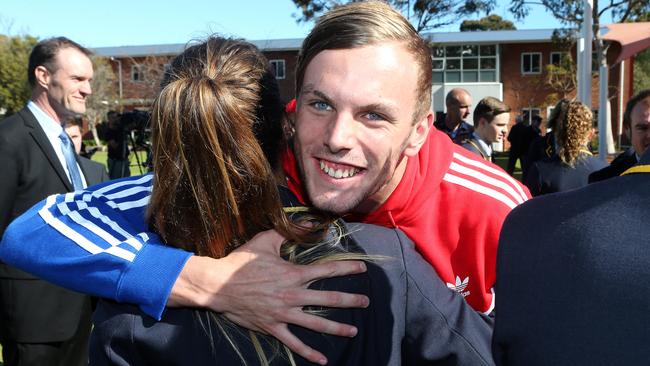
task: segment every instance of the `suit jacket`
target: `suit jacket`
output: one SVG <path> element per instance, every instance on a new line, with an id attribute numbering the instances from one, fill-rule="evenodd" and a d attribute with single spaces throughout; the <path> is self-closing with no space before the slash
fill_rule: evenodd
<path id="1" fill-rule="evenodd" d="M 630 148 L 620 154 L 611 162 L 609 166 L 594 172 L 589 175 L 588 180 L 589 183 L 592 183 L 608 179 L 614 177 L 618 176 L 634 165 L 638 162 L 634 149 Z"/>
<path id="2" fill-rule="evenodd" d="M 555 154 L 555 140 L 554 133 L 548 131 L 545 136 L 538 135 L 533 138 L 527 151 L 522 158 L 522 182 L 526 179 L 530 167 L 537 161 L 553 157 Z"/>
<path id="3" fill-rule="evenodd" d="M 605 167 L 606 163 L 595 157 L 583 153 L 577 160 L 574 167 L 570 167 L 562 163 L 559 157 L 555 155 L 550 158 L 540 160 L 532 164 L 523 183 L 528 187 L 533 196 L 537 196 L 550 193 L 561 192 L 582 187 L 588 184 L 588 178 L 591 173 Z"/>
<path id="4" fill-rule="evenodd" d="M 44 132 L 29 109 L 26 108 L 0 122 L 0 200 L 0 236 L 10 222 L 32 206 L 49 195 L 71 191 L 73 187 Z M 82 317 L 90 315 L 90 302 L 88 297 L 53 285 L 6 264 L 0 263 L 0 337 L 19 342 L 35 343 L 63 341 L 70 339 L 76 330 Z M 90 183 L 95 179 L 96 172 L 84 169 L 88 164 L 80 161 L 82 171 Z"/>
<path id="5" fill-rule="evenodd" d="M 497 259 L 496 315 L 493 349 L 497 365 L 647 365 L 650 359 L 650 311 L 650 251 L 648 247 L 650 206 L 650 174 L 632 174 L 592 184 L 578 190 L 536 198 L 514 209 L 505 222 L 502 230 Z M 650 164 L 650 157 L 647 153 L 642 160 Z"/>
<path id="6" fill-rule="evenodd" d="M 490 345 L 491 328 L 489 320 L 476 312 L 456 293 L 447 288 L 432 268 L 415 250 L 411 241 L 400 231 L 371 225 L 354 224 L 349 226 L 350 235 L 344 239 L 351 251 L 364 251 L 368 254 L 386 256 L 368 265 L 367 273 L 328 279 L 317 282 L 310 288 L 361 293 L 370 296 L 370 306 L 365 309 L 325 309 L 325 316 L 330 319 L 356 325 L 360 332 L 352 338 L 330 336 L 296 327 L 289 327 L 301 340 L 324 353 L 328 358 L 330 365 L 492 365 Z M 143 314 L 136 306 L 103 301 L 99 304 L 94 318 L 95 326 L 91 340 L 91 365 L 231 365 L 242 363 L 215 323 L 206 312 L 189 309 L 167 309 L 159 323 Z M 239 348 L 249 364 L 257 364 L 257 358 L 245 331 L 229 323 L 225 328 Z M 287 365 L 287 359 L 275 358 L 271 365 Z M 295 355 L 298 365 L 312 364 Z M 262 342 L 268 356 L 270 346 Z"/>
<path id="7" fill-rule="evenodd" d="M 81 156 L 77 156 L 77 160 L 84 174 L 88 186 L 94 185 L 103 182 L 108 181 L 109 177 L 105 166 L 102 164 Z"/>
<path id="8" fill-rule="evenodd" d="M 510 143 L 510 150 L 514 155 L 518 157 L 523 155 L 527 153 L 530 145 L 535 138 L 539 136 L 539 130 L 534 128 L 533 126 L 526 125 L 522 123 L 515 123 L 510 130 L 507 139 Z"/>
<path id="9" fill-rule="evenodd" d="M 480 156 L 485 160 L 491 162 L 492 160 L 490 153 L 485 149 L 483 147 L 475 136 L 471 136 L 471 138 L 467 139 L 462 143 L 462 147 Z"/>

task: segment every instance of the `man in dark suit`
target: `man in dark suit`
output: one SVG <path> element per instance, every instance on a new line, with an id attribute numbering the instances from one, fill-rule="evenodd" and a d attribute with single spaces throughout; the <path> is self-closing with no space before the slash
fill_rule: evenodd
<path id="1" fill-rule="evenodd" d="M 510 108 L 504 103 L 498 99 L 493 97 L 485 97 L 477 105 L 474 111 L 473 117 L 475 131 L 461 144 L 464 148 L 480 156 L 487 161 L 492 161 L 492 143 L 503 142 L 508 132 L 508 126 L 510 118 Z"/>
<path id="2" fill-rule="evenodd" d="M 92 185 L 110 180 L 106 168 L 103 164 L 94 161 L 82 156 L 78 156 L 78 162 L 82 170 L 85 174 L 88 185 Z M 75 152 L 79 155 L 82 149 L 82 123 L 81 119 L 75 118 L 66 123 L 65 130 L 74 146 Z"/>
<path id="3" fill-rule="evenodd" d="M 30 55 L 28 68 L 28 79 L 32 88 L 31 98 L 24 109 L 0 122 L 0 211 L 0 236 L 12 220 L 48 195 L 81 189 L 90 184 L 98 182 L 91 180 L 94 174 L 84 168 L 85 164 L 79 162 L 69 138 L 62 128 L 62 123 L 74 115 L 85 113 L 85 99 L 91 92 L 90 84 L 93 74 L 89 51 L 64 37 L 42 40 L 35 46 Z M 87 345 L 90 328 L 90 301 L 88 297 L 57 287 L 10 266 L 0 263 L 0 337 L 5 365 L 87 365 Z"/>
<path id="4" fill-rule="evenodd" d="M 640 92 L 628 101 L 624 115 L 623 124 L 627 134 L 632 144 L 632 148 L 628 149 L 619 155 L 612 161 L 610 165 L 598 171 L 592 173 L 588 179 L 590 183 L 596 182 L 618 176 L 626 170 L 638 162 L 639 156 L 643 155 L 650 143 L 650 88 Z"/>
<path id="5" fill-rule="evenodd" d="M 513 175 L 515 170 L 516 162 L 519 158 L 521 169 L 523 170 L 526 163 L 525 159 L 529 148 L 533 140 L 535 140 L 541 133 L 540 128 L 542 120 L 539 115 L 533 115 L 531 118 L 531 125 L 526 125 L 521 116 L 517 118 L 519 120 L 511 129 L 508 135 L 507 139 L 510 143 L 509 158 L 506 171 L 511 175 Z"/>
<path id="6" fill-rule="evenodd" d="M 498 250 L 495 330 L 493 338 L 493 351 L 497 365 L 646 365 L 650 359 L 650 347 L 646 344 L 650 336 L 650 253 L 647 242 L 650 231 L 647 218 L 650 214 L 650 165 L 632 167 L 637 173 L 614 178 L 573 191 L 536 198 L 514 209 L 504 223 Z M 650 164 L 650 153 L 646 152 L 639 164 Z"/>

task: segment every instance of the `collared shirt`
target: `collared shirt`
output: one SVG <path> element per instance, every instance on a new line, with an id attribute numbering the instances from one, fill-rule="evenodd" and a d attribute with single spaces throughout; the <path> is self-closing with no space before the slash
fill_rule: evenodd
<path id="1" fill-rule="evenodd" d="M 59 161 L 71 183 L 72 179 L 69 172 L 62 149 L 62 144 L 59 137 L 63 130 L 62 126 L 49 116 L 32 101 L 30 100 L 27 105 L 27 107 L 32 113 L 43 130 L 55 152 Z M 86 179 L 78 163 L 77 166 L 85 189 L 87 186 Z"/>
<path id="2" fill-rule="evenodd" d="M 474 132 L 472 135 L 477 142 L 478 142 L 481 147 L 481 149 L 485 152 L 487 157 L 491 158 L 493 150 L 492 151 L 492 146 L 486 142 L 479 136 Z"/>

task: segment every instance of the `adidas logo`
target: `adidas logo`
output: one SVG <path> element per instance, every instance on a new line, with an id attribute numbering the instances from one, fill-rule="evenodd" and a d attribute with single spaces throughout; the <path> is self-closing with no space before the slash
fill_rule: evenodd
<path id="1" fill-rule="evenodd" d="M 466 277 L 466 278 L 462 280 L 459 276 L 456 276 L 455 283 L 455 284 L 450 283 L 446 283 L 447 287 L 452 290 L 460 294 L 464 297 L 468 296 L 470 293 L 470 291 L 463 291 L 467 288 L 469 281 L 469 277 Z"/>

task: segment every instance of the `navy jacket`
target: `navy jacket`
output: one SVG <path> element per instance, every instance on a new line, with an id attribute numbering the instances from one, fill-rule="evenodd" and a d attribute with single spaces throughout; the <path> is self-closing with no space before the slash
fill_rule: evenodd
<path id="1" fill-rule="evenodd" d="M 533 199 L 515 208 L 504 223 L 497 256 L 496 313 L 493 348 L 496 364 L 501 365 L 555 365 L 647 365 L 650 361 L 650 247 L 647 242 L 650 235 L 650 174 L 631 174 L 588 185 L 581 189 Z M 641 162 L 650 163 L 650 154 L 645 154 Z"/>
<path id="2" fill-rule="evenodd" d="M 618 155 L 610 164 L 604 168 L 594 172 L 589 175 L 588 180 L 589 183 L 592 183 L 608 179 L 614 177 L 618 176 L 634 165 L 638 162 L 634 149 L 630 148 Z"/>
<path id="3" fill-rule="evenodd" d="M 332 365 L 492 365 L 490 346 L 491 327 L 490 321 L 477 313 L 456 293 L 448 289 L 432 268 L 415 250 L 410 240 L 400 231 L 370 225 L 348 224 L 348 230 L 351 234 L 347 241 L 351 249 L 389 257 L 369 264 L 367 274 L 328 279 L 315 283 L 312 288 L 364 293 L 371 298 L 369 309 L 327 309 L 327 318 L 356 325 L 360 332 L 353 338 L 328 336 L 295 327 L 291 329 L 300 339 L 324 353 Z M 95 326 L 91 342 L 91 365 L 232 365 L 242 363 L 218 328 L 205 312 L 189 309 L 166 309 L 161 322 L 157 322 L 142 313 L 134 306 L 101 301 L 95 314 Z M 250 364 L 257 364 L 256 356 L 244 330 L 230 323 L 226 328 Z M 289 364 L 284 358 L 275 358 L 271 365 Z M 305 359 L 295 356 L 298 364 L 309 364 Z M 212 343 L 207 335 L 212 334 Z"/>
<path id="4" fill-rule="evenodd" d="M 561 192 L 582 187 L 588 184 L 588 180 L 589 174 L 606 166 L 606 163 L 597 158 L 587 155 L 581 155 L 577 160 L 574 167 L 570 167 L 564 164 L 556 154 L 550 158 L 544 159 L 533 163 L 528 172 L 524 182 L 533 196 L 537 196 L 550 193 Z"/>

